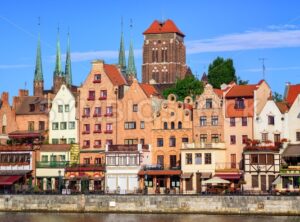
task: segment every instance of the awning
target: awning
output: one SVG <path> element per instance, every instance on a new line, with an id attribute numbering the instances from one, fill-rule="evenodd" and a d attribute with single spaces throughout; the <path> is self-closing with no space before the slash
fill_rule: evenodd
<path id="1" fill-rule="evenodd" d="M 201 175 L 201 179 L 207 179 L 211 178 L 212 173 L 208 172 L 202 172 Z"/>
<path id="2" fill-rule="evenodd" d="M 11 185 L 13 184 L 21 178 L 22 176 L 15 175 L 13 176 L 0 176 L 0 185 Z"/>
<path id="3" fill-rule="evenodd" d="M 217 177 L 227 180 L 239 180 L 241 178 L 241 174 L 237 173 L 232 173 L 224 174 L 226 173 L 222 174 L 220 173 L 219 175 L 218 173 L 213 176 Z"/>
<path id="4" fill-rule="evenodd" d="M 194 173 L 183 173 L 181 176 L 182 179 L 190 179 L 193 174 Z"/>
<path id="5" fill-rule="evenodd" d="M 182 174 L 181 170 L 145 170 L 147 171 L 142 170 L 140 171 L 139 171 L 138 175 L 141 176 L 145 175 L 156 176 L 167 176 L 178 175 L 178 176 Z"/>
<path id="6" fill-rule="evenodd" d="M 272 183 L 272 185 L 277 185 L 281 183 L 281 178 L 279 175 Z"/>
<path id="7" fill-rule="evenodd" d="M 43 131 L 29 131 L 25 130 L 27 131 L 15 131 L 8 134 L 9 138 L 16 138 L 14 139 L 23 138 L 30 138 L 34 137 L 33 138 L 42 136 Z"/>
<path id="8" fill-rule="evenodd" d="M 296 176 L 300 177 L 300 173 L 283 173 L 279 175 L 281 176 L 288 177 L 292 177 Z"/>
<path id="9" fill-rule="evenodd" d="M 203 180 L 203 184 L 230 184 L 230 181 L 222 179 L 223 178 L 216 177 L 214 177 L 208 180 L 204 181 Z"/>
<path id="10" fill-rule="evenodd" d="M 300 144 L 289 144 L 285 149 L 282 154 L 282 157 L 299 157 L 300 155 Z"/>

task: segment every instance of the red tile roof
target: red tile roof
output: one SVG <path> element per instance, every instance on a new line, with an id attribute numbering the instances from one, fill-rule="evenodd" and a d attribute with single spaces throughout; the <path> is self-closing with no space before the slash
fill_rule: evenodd
<path id="1" fill-rule="evenodd" d="M 255 91 L 258 87 L 258 85 L 254 84 L 256 85 L 236 85 L 232 87 L 226 95 L 226 98 L 235 97 L 253 97 L 254 95 L 254 89 Z"/>
<path id="2" fill-rule="evenodd" d="M 141 84 L 140 85 L 140 86 L 146 95 L 147 97 L 154 96 L 160 96 L 160 95 L 157 91 L 154 86 L 150 84 L 143 83 Z"/>
<path id="3" fill-rule="evenodd" d="M 215 93 L 220 97 L 224 96 L 223 95 L 223 91 L 220 89 L 213 89 L 214 93 Z"/>
<path id="4" fill-rule="evenodd" d="M 104 69 L 106 74 L 109 78 L 113 84 L 114 85 L 120 86 L 121 85 L 126 85 L 127 83 L 125 79 L 121 73 L 115 65 L 104 64 Z"/>
<path id="5" fill-rule="evenodd" d="M 284 114 L 284 113 L 288 112 L 289 108 L 288 104 L 285 102 L 276 102 L 277 107 L 279 108 L 280 112 Z"/>
<path id="6" fill-rule="evenodd" d="M 152 34 L 169 33 L 176 33 L 182 36 L 185 36 L 177 27 L 173 21 L 169 19 L 164 22 L 160 22 L 156 20 L 153 22 L 147 30 L 142 33 L 145 34 Z"/>
<path id="7" fill-rule="evenodd" d="M 289 85 L 287 91 L 286 97 L 285 100 L 289 103 L 290 107 L 294 102 L 297 97 L 300 93 L 300 84 L 296 84 L 298 85 Z"/>

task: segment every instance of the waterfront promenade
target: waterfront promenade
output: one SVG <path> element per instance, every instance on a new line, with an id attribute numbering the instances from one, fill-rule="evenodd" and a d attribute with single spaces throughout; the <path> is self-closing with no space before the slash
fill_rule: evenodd
<path id="1" fill-rule="evenodd" d="M 107 212 L 118 213 L 181 213 L 186 214 L 190 213 L 219 214 L 246 214 L 277 215 L 300 215 L 300 196 L 267 196 L 251 195 L 237 196 L 220 196 L 204 195 L 200 196 L 192 195 L 0 195 L 0 211 L 49 212 L 99 212 L 103 213 Z"/>

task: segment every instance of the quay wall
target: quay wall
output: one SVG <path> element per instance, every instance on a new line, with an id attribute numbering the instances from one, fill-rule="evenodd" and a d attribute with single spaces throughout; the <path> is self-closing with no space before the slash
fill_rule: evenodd
<path id="1" fill-rule="evenodd" d="M 300 215 L 300 196 L 184 196 L 170 195 L 166 196 L 162 195 L 0 195 L 0 211 L 46 212 L 93 212 L 136 213 L 193 213 L 216 214 L 253 214 L 276 215 Z"/>

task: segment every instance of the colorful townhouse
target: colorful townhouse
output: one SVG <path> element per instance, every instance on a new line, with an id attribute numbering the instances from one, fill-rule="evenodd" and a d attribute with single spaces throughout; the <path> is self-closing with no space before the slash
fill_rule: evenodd
<path id="1" fill-rule="evenodd" d="M 224 139 L 224 121 L 222 108 L 223 92 L 218 89 L 214 89 L 210 84 L 206 84 L 204 91 L 201 95 L 197 97 L 194 103 L 193 114 L 193 136 L 194 140 L 189 143 L 184 143 L 181 149 L 181 168 L 183 173 L 181 177 L 183 180 L 183 193 L 200 193 L 204 190 L 202 182 L 214 176 L 218 169 L 223 167 L 225 160 L 225 156 L 226 149 Z"/>

